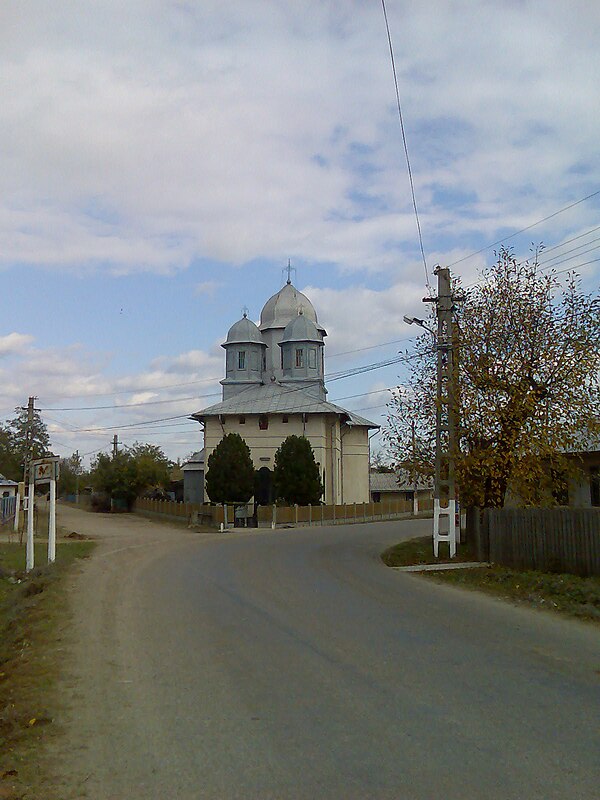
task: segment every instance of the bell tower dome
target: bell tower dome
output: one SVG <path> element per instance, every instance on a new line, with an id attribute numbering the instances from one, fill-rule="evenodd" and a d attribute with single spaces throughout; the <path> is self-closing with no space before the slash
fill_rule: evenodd
<path id="1" fill-rule="evenodd" d="M 318 395 L 321 399 L 325 399 L 323 352 L 323 339 L 315 323 L 301 312 L 284 328 L 282 339 L 280 343 L 282 368 L 282 383 L 292 383 Z"/>
<path id="2" fill-rule="evenodd" d="M 230 329 L 222 346 L 226 351 L 226 377 L 221 382 L 223 389 L 223 401 L 250 385 L 260 385 L 263 381 L 263 375 L 265 367 L 265 353 L 267 346 L 262 337 L 260 330 L 252 321 L 247 318 L 247 312 L 244 312 L 242 319 L 238 320 Z"/>

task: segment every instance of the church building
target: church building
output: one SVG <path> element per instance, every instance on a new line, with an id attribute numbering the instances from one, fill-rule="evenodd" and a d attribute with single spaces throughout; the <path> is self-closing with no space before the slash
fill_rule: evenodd
<path id="1" fill-rule="evenodd" d="M 263 504 L 272 502 L 272 475 L 275 452 L 288 435 L 304 436 L 309 440 L 319 467 L 324 488 L 323 502 L 327 504 L 369 503 L 369 430 L 379 426 L 326 400 L 324 341 L 326 334 L 309 299 L 292 285 L 289 268 L 287 282 L 262 308 L 259 327 L 245 315 L 232 325 L 222 346 L 226 352 L 222 401 L 194 414 L 193 418 L 204 424 L 205 464 L 224 435 L 235 432 L 243 438 L 250 449 L 255 469 L 259 471 L 259 496 L 254 499 Z"/>

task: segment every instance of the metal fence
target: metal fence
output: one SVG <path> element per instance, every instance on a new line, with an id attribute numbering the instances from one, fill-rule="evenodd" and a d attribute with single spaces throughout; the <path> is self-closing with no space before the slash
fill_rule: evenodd
<path id="1" fill-rule="evenodd" d="M 4 525 L 13 522 L 16 508 L 16 503 L 17 499 L 15 495 L 11 497 L 4 497 L 0 498 L 0 525 Z"/>
<path id="2" fill-rule="evenodd" d="M 483 515 L 480 544 L 482 558 L 495 563 L 519 569 L 529 569 L 550 572 L 563 572 L 585 576 L 600 575 L 600 509 L 579 509 L 562 508 L 558 509 L 486 509 Z"/>
<path id="3" fill-rule="evenodd" d="M 227 506 L 206 504 L 202 505 L 189 503 L 144 499 L 137 499 L 134 508 L 135 512 L 147 516 L 218 527 L 222 524 L 229 526 L 236 524 L 245 525 L 257 523 L 259 527 L 303 526 L 328 525 L 392 519 L 412 513 L 412 501 L 401 499 L 385 500 L 378 503 L 356 503 L 340 505 L 290 506 L 280 506 L 274 505 L 258 507 L 255 520 L 253 506 Z M 431 510 L 431 502 L 420 502 L 420 510 L 425 511 Z"/>

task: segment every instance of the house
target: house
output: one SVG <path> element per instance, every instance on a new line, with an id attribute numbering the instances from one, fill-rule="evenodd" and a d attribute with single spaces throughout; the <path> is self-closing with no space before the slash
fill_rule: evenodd
<path id="1" fill-rule="evenodd" d="M 226 352 L 222 401 L 194 414 L 193 418 L 204 424 L 204 450 L 206 462 L 225 434 L 236 432 L 242 437 L 250 449 L 254 466 L 258 473 L 259 491 L 255 501 L 265 504 L 273 501 L 272 480 L 275 453 L 286 437 L 293 434 L 306 437 L 312 446 L 324 488 L 323 501 L 328 504 L 369 502 L 369 431 L 379 427 L 354 413 L 328 401 L 324 378 L 325 367 L 324 342 L 326 331 L 319 323 L 316 312 L 310 300 L 292 285 L 288 272 L 288 282 L 267 301 L 262 310 L 258 326 L 246 314 L 230 328 L 223 346 Z"/>
<path id="2" fill-rule="evenodd" d="M 16 504 L 16 496 L 18 492 L 19 484 L 6 478 L 0 474 L 0 524 L 4 524 L 14 517 Z"/>
<path id="3" fill-rule="evenodd" d="M 204 478 L 205 472 L 204 449 L 193 453 L 188 461 L 182 465 L 183 479 L 183 501 L 189 503 L 204 504 Z"/>
<path id="4" fill-rule="evenodd" d="M 19 483 L 6 478 L 0 474 L 0 497 L 4 498 L 13 497 L 17 495 Z"/>
<path id="5" fill-rule="evenodd" d="M 397 500 L 401 499 L 410 501 L 414 503 L 416 494 L 417 508 L 432 508 L 432 481 L 427 482 L 420 479 L 415 483 L 407 471 L 401 470 L 394 472 L 380 472 L 371 469 L 370 478 L 370 498 L 372 502 L 384 502 L 388 500 Z"/>
<path id="6" fill-rule="evenodd" d="M 581 472 L 579 476 L 570 482 L 568 493 L 569 505 L 581 508 L 600 507 L 600 439 L 589 443 L 584 450 L 572 453 L 572 457 L 576 459 Z"/>

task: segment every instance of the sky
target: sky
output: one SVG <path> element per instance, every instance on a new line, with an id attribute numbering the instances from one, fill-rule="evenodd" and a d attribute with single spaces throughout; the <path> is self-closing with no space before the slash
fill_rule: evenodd
<path id="1" fill-rule="evenodd" d="M 56 453 L 66 457 L 77 449 L 88 465 L 96 452 L 110 450 L 114 433 L 123 447 L 138 441 L 159 444 L 171 459 L 183 458 L 202 446 L 201 427 L 187 416 L 219 400 L 224 368 L 223 340 L 245 307 L 256 322 L 265 301 L 282 287 L 289 258 L 294 284 L 309 297 L 327 334 L 325 352 L 329 399 L 382 425 L 390 389 L 406 380 L 408 361 L 333 380 L 334 374 L 393 360 L 412 347 L 416 330 L 403 322 L 403 315 L 425 317 L 426 277 L 435 290 L 434 265 L 449 266 L 466 286 L 476 281 L 502 240 L 524 259 L 534 244 L 545 243 L 541 269 L 578 270 L 587 291 L 598 293 L 600 218 L 600 52 L 597 46 L 600 6 L 587 0 L 450 0 L 419 3 L 388 0 L 386 4 L 425 258 L 421 254 L 398 112 L 384 15 L 381 0 L 238 0 L 222 1 L 106 0 L 90 3 L 35 0 L 2 0 L 0 20 L 0 423 L 35 395 Z"/>

